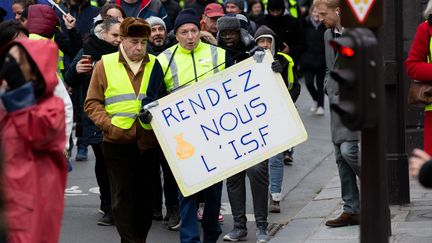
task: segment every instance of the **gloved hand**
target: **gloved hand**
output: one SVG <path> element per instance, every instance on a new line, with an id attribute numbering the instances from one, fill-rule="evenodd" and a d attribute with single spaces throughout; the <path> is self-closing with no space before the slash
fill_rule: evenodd
<path id="1" fill-rule="evenodd" d="M 142 107 L 139 113 L 138 117 L 141 122 L 145 124 L 149 124 L 151 122 L 152 118 L 152 116 L 149 110 L 143 107 Z"/>
<path id="2" fill-rule="evenodd" d="M 19 65 L 16 61 L 14 57 L 9 54 L 7 54 L 3 63 L 0 70 L 0 80 L 4 79 L 7 81 L 9 89 L 10 90 L 16 89 L 26 83 L 26 81 Z"/>
<path id="3" fill-rule="evenodd" d="M 278 60 L 277 60 L 273 62 L 271 66 L 271 67 L 273 71 L 278 73 L 282 73 L 283 69 L 283 67 L 280 61 Z"/>

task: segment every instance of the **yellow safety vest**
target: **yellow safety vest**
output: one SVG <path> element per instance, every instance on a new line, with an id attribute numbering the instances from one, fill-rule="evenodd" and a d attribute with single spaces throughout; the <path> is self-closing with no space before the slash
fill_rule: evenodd
<path id="1" fill-rule="evenodd" d="M 62 72 L 64 69 L 64 53 L 59 49 L 58 57 L 57 68 L 57 73 L 59 77 L 63 80 Z M 29 39 L 37 40 L 41 40 L 41 39 L 45 40 L 49 38 L 47 38 L 37 34 L 32 33 L 29 35 Z M 50 40 L 54 42 L 54 37 Z"/>
<path id="2" fill-rule="evenodd" d="M 289 9 L 290 15 L 296 18 L 298 18 L 297 2 L 297 0 L 289 0 L 290 9 L 289 7 Z"/>
<path id="3" fill-rule="evenodd" d="M 200 80 L 207 78 L 220 71 L 225 69 L 225 50 L 212 45 L 210 45 L 200 41 L 197 46 L 193 51 L 187 50 L 183 48 L 178 44 L 170 48 L 159 54 L 157 58 L 161 66 L 164 73 L 166 72 L 164 80 L 168 91 L 170 92 L 186 84 L 194 82 L 196 77 Z M 169 63 L 171 59 L 171 63 Z"/>
<path id="4" fill-rule="evenodd" d="M 114 53 L 102 56 L 103 63 L 107 80 L 107 88 L 104 93 L 105 100 L 104 101 L 106 110 L 111 119 L 111 124 L 125 130 L 130 129 L 137 118 L 142 104 L 141 103 L 143 98 L 145 97 L 152 69 L 155 63 L 156 57 L 149 54 L 149 62 L 146 64 L 138 96 L 135 95 L 135 92 L 123 63 L 119 62 L 119 52 Z M 144 124 L 140 122 L 141 126 L 147 130 L 151 130 L 151 126 L 148 124 Z"/>
<path id="5" fill-rule="evenodd" d="M 95 0 L 91 0 L 90 2 L 91 6 L 98 7 L 99 7 L 97 1 Z"/>
<path id="6" fill-rule="evenodd" d="M 290 91 L 293 87 L 294 81 L 294 71 L 293 73 L 294 62 L 292 58 L 287 54 L 282 52 L 277 52 L 277 54 L 283 56 L 288 62 L 288 70 L 287 74 L 288 78 L 287 77 L 288 83 L 288 88 Z"/>
<path id="7" fill-rule="evenodd" d="M 431 36 L 429 43 L 429 48 L 430 52 L 428 56 L 427 57 L 427 62 L 430 63 L 431 63 L 432 51 L 432 38 Z M 428 105 L 425 106 L 425 111 L 432 111 L 432 104 L 430 104 Z"/>

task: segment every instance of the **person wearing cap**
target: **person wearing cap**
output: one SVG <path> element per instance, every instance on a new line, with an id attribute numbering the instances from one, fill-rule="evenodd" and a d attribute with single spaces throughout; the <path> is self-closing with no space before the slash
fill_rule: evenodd
<path id="1" fill-rule="evenodd" d="M 146 93 L 147 85 L 152 79 L 162 80 L 162 70 L 155 56 L 146 53 L 146 45 L 151 32 L 150 25 L 144 20 L 140 18 L 129 17 L 122 21 L 120 28 L 121 41 L 119 47 L 119 51 L 105 55 L 95 64 L 93 73 L 90 82 L 84 107 L 85 111 L 89 117 L 103 132 L 103 139 L 102 146 L 111 185 L 112 212 L 115 224 L 121 238 L 121 242 L 145 242 L 152 223 L 153 209 L 153 189 L 152 185 L 158 176 L 155 162 L 161 155 L 160 149 L 150 126 L 140 123 L 137 118 L 141 101 Z"/>
<path id="2" fill-rule="evenodd" d="M 225 3 L 226 13 L 233 14 L 244 14 L 246 11 L 247 13 L 247 2 L 244 0 L 226 0 Z"/>
<path id="3" fill-rule="evenodd" d="M 142 102 L 143 107 L 147 104 L 169 93 L 174 92 L 183 86 L 198 82 L 207 78 L 224 69 L 230 65 L 229 58 L 224 50 L 215 46 L 204 43 L 200 40 L 200 25 L 198 17 L 193 9 L 186 9 L 179 13 L 174 25 L 174 30 L 178 43 L 161 53 L 157 58 L 161 65 L 165 74 L 164 79 L 151 81 L 147 90 L 147 95 Z M 219 212 L 221 204 L 222 181 L 203 190 L 205 206 L 204 213 L 202 220 L 203 236 L 203 242 L 216 242 L 222 232 L 218 222 Z M 180 193 L 179 197 L 180 205 L 180 241 L 184 243 L 194 243 L 201 242 L 197 216 L 197 209 L 196 194 L 184 198 Z M 145 123 L 149 123 L 151 119 L 151 115 L 147 110 L 143 108 L 140 114 L 140 119 Z"/>
<path id="4" fill-rule="evenodd" d="M 240 24 L 243 26 L 243 25 L 247 26 L 243 29 L 245 29 L 253 36 L 257 28 L 257 24 L 253 21 L 249 19 L 246 17 L 246 13 L 247 9 L 243 6 L 247 6 L 247 2 L 240 0 L 227 0 L 225 3 L 226 13 L 232 15 L 242 16 L 244 17 L 240 17 L 241 22 L 245 22 Z"/>
<path id="5" fill-rule="evenodd" d="M 150 25 L 151 29 L 151 33 L 149 39 L 147 47 L 148 52 L 151 54 L 156 56 L 169 47 L 169 45 L 167 37 L 167 31 L 165 23 L 162 19 L 158 17 L 153 16 L 146 19 L 146 20 Z"/>
<path id="6" fill-rule="evenodd" d="M 217 3 L 212 3 L 207 5 L 202 16 L 201 21 L 201 32 L 205 31 L 211 33 L 215 38 L 217 33 L 216 23 L 219 18 L 225 15 L 222 5 L 221 5 Z"/>

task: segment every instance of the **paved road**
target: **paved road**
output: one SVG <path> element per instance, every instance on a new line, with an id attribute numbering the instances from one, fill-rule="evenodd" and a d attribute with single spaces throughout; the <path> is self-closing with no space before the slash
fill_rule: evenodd
<path id="1" fill-rule="evenodd" d="M 282 214 L 269 214 L 270 232 L 274 234 L 316 196 L 322 188 L 336 174 L 336 168 L 332 152 L 332 146 L 330 142 L 329 121 L 328 109 L 324 117 L 315 116 L 308 111 L 312 103 L 310 97 L 304 85 L 302 85 L 302 93 L 296 104 L 308 132 L 308 141 L 296 147 L 294 155 L 295 163 L 291 166 L 285 166 L 285 171 L 283 189 L 284 199 L 281 204 Z M 98 189 L 94 175 L 94 159 L 93 154 L 89 153 L 89 162 L 73 162 L 74 169 L 69 175 L 67 187 L 65 194 L 65 206 L 60 243 L 103 243 L 120 242 L 119 237 L 114 227 L 103 227 L 95 224 L 102 215 L 98 213 L 99 201 Z M 179 242 L 178 232 L 168 231 L 162 222 L 154 221 L 147 240 L 150 243 L 168 243 Z M 223 211 L 225 222 L 221 225 L 223 232 L 221 237 L 232 229 L 233 223 L 225 187 L 222 195 Z M 248 193 L 247 205 L 249 237 L 247 242 L 255 242 L 255 230 L 250 193 Z"/>

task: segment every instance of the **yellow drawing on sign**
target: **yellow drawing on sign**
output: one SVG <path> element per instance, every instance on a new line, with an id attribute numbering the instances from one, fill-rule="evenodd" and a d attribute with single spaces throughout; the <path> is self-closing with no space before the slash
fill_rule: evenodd
<path id="1" fill-rule="evenodd" d="M 361 0 L 355 0 L 355 4 L 360 4 Z M 365 4 L 368 4 L 369 0 L 363 0 L 364 5 Z"/>
<path id="2" fill-rule="evenodd" d="M 175 136 L 176 143 L 177 141 L 176 154 L 177 158 L 181 160 L 185 160 L 194 155 L 194 149 L 193 145 L 183 139 L 183 133 L 181 133 Z"/>

